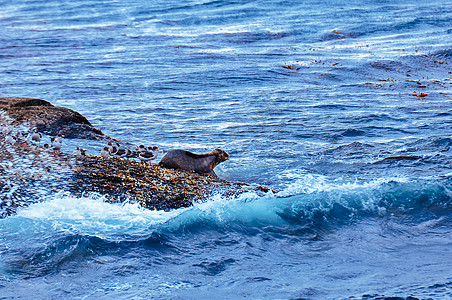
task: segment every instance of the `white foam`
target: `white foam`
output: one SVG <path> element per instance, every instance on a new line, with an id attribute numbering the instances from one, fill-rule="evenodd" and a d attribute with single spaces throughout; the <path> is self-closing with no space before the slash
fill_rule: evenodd
<path id="1" fill-rule="evenodd" d="M 275 195 L 279 197 L 285 197 L 302 194 L 310 194 L 320 192 L 343 191 L 351 191 L 361 189 L 368 189 L 377 188 L 385 183 L 394 182 L 405 183 L 409 181 L 409 179 L 402 177 L 396 177 L 380 178 L 366 182 L 357 182 L 359 181 L 346 182 L 335 180 L 329 180 L 326 176 L 315 174 L 309 174 L 302 170 L 289 170 L 278 177 L 286 179 L 293 179 L 283 190 Z"/>
<path id="2" fill-rule="evenodd" d="M 199 53 L 220 53 L 235 52 L 238 50 L 234 48 L 218 48 L 216 49 L 201 49 L 196 51 Z"/>
<path id="3" fill-rule="evenodd" d="M 181 211 L 156 211 L 145 209 L 136 204 L 127 203 L 123 204 L 113 204 L 105 202 L 102 197 L 75 197 L 69 194 L 61 193 L 60 194 L 48 200 L 41 203 L 34 204 L 27 208 L 19 211 L 16 218 L 24 218 L 51 224 L 52 228 L 57 231 L 68 231 L 72 234 L 78 234 L 96 236 L 109 240 L 122 240 L 130 238 L 144 237 L 153 232 L 152 229 L 181 213 Z"/>

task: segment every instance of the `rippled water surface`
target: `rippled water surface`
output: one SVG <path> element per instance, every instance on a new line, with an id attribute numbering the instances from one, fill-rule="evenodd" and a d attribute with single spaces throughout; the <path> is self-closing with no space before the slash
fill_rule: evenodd
<path id="1" fill-rule="evenodd" d="M 443 299 L 452 298 L 452 230 L 451 165 L 452 3 L 446 1 L 142 1 L 0 1 L 0 96 L 37 97 L 80 112 L 105 133 L 128 143 L 158 145 L 164 152 L 175 147 L 202 153 L 219 147 L 230 153 L 230 159 L 217 167 L 216 174 L 225 179 L 268 186 L 277 191 L 261 197 L 251 193 L 235 198 L 214 197 L 193 207 L 167 212 L 145 211 L 132 204 L 121 206 L 103 203 L 101 198 L 76 198 L 63 192 L 20 211 L 16 215 L 0 220 L 0 298 L 133 298 L 242 298 L 373 299 L 392 296 Z M 101 148 L 90 147 L 91 155 Z M 384 159 L 397 156 L 413 159 Z"/>

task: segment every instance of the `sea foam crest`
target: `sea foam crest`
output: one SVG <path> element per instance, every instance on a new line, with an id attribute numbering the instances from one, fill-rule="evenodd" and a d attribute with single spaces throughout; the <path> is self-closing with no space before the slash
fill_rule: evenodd
<path id="1" fill-rule="evenodd" d="M 65 231 L 71 234 L 79 234 L 84 235 L 97 236 L 103 239 L 114 240 L 135 239 L 152 233 L 152 229 L 157 226 L 180 214 L 184 210 L 176 210 L 168 212 L 144 209 L 136 203 L 125 203 L 121 204 L 107 203 L 103 197 L 76 197 L 68 193 L 59 193 L 46 201 L 31 205 L 27 208 L 21 210 L 12 218 L 21 219 L 27 219 L 50 224 L 53 230 L 58 231 Z"/>
<path id="2" fill-rule="evenodd" d="M 341 183 L 328 181 L 325 177 L 308 174 L 295 179 L 286 189 L 275 194 L 270 192 L 262 196 L 252 191 L 229 197 L 221 194 L 216 194 L 187 208 L 176 209 L 169 211 L 152 211 L 131 203 L 117 204 L 106 203 L 104 197 L 76 197 L 66 193 L 61 193 L 41 203 L 34 204 L 27 208 L 19 211 L 17 215 L 6 219 L 1 222 L 12 222 L 19 219 L 15 227 L 19 228 L 26 224 L 32 224 L 31 231 L 40 232 L 44 226 L 55 232 L 95 236 L 112 241 L 136 240 L 145 238 L 157 230 L 175 232 L 197 230 L 203 228 L 211 228 L 231 230 L 241 230 L 285 227 L 292 225 L 323 227 L 340 222 L 348 222 L 363 216 L 414 213 L 427 209 L 436 212 L 449 209 L 452 204 L 449 187 L 443 184 L 411 182 L 403 179 L 378 179 L 368 182 Z M 18 229 L 11 229 L 11 234 L 15 234 Z"/>
<path id="3" fill-rule="evenodd" d="M 400 177 L 378 178 L 367 182 L 357 182 L 359 181 L 346 182 L 337 180 L 331 181 L 325 176 L 317 174 L 311 174 L 301 170 L 291 170 L 280 175 L 279 177 L 290 181 L 285 188 L 275 195 L 279 197 L 285 197 L 303 194 L 310 194 L 320 192 L 328 192 L 336 190 L 349 191 L 360 189 L 373 189 L 390 182 L 406 183 L 410 180 L 406 179 L 408 178 Z"/>

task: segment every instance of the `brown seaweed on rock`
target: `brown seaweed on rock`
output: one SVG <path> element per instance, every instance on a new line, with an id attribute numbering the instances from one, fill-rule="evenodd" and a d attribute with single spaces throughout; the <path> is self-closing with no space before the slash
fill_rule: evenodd
<path id="1" fill-rule="evenodd" d="M 103 159 L 97 156 L 88 156 L 81 159 L 75 170 L 75 180 L 70 186 L 70 191 L 77 195 L 89 192 L 95 192 L 104 195 L 107 202 L 122 202 L 127 201 L 138 202 L 142 206 L 151 209 L 165 210 L 191 206 L 193 202 L 207 197 L 215 187 L 232 188 L 233 184 L 215 177 L 201 175 L 194 173 L 183 171 L 166 169 L 157 165 L 149 165 L 139 162 L 116 158 Z"/>

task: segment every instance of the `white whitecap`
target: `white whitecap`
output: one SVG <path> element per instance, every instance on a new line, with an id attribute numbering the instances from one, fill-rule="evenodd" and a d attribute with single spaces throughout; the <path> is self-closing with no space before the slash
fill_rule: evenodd
<path id="1" fill-rule="evenodd" d="M 392 182 L 407 183 L 409 179 L 402 177 L 396 177 L 380 178 L 365 182 L 357 181 L 358 180 L 346 182 L 340 179 L 331 180 L 327 177 L 322 175 L 308 173 L 302 170 L 288 170 L 278 176 L 288 182 L 286 186 L 281 191 L 276 194 L 279 197 L 285 197 L 303 194 L 309 194 L 321 192 L 342 191 L 353 191 L 367 189 L 369 190 L 377 188 L 387 183 Z"/>
<path id="2" fill-rule="evenodd" d="M 121 240 L 134 239 L 148 236 L 156 227 L 181 213 L 182 210 L 175 210 L 167 212 L 151 210 L 143 208 L 137 204 L 126 203 L 122 204 L 114 204 L 105 202 L 102 197 L 97 198 L 91 197 L 76 197 L 69 194 L 62 193 L 44 202 L 34 204 L 24 209 L 20 210 L 13 218 L 20 219 L 28 219 L 49 225 L 54 231 L 66 231 L 72 234 L 77 234 L 95 236 L 108 240 Z"/>

